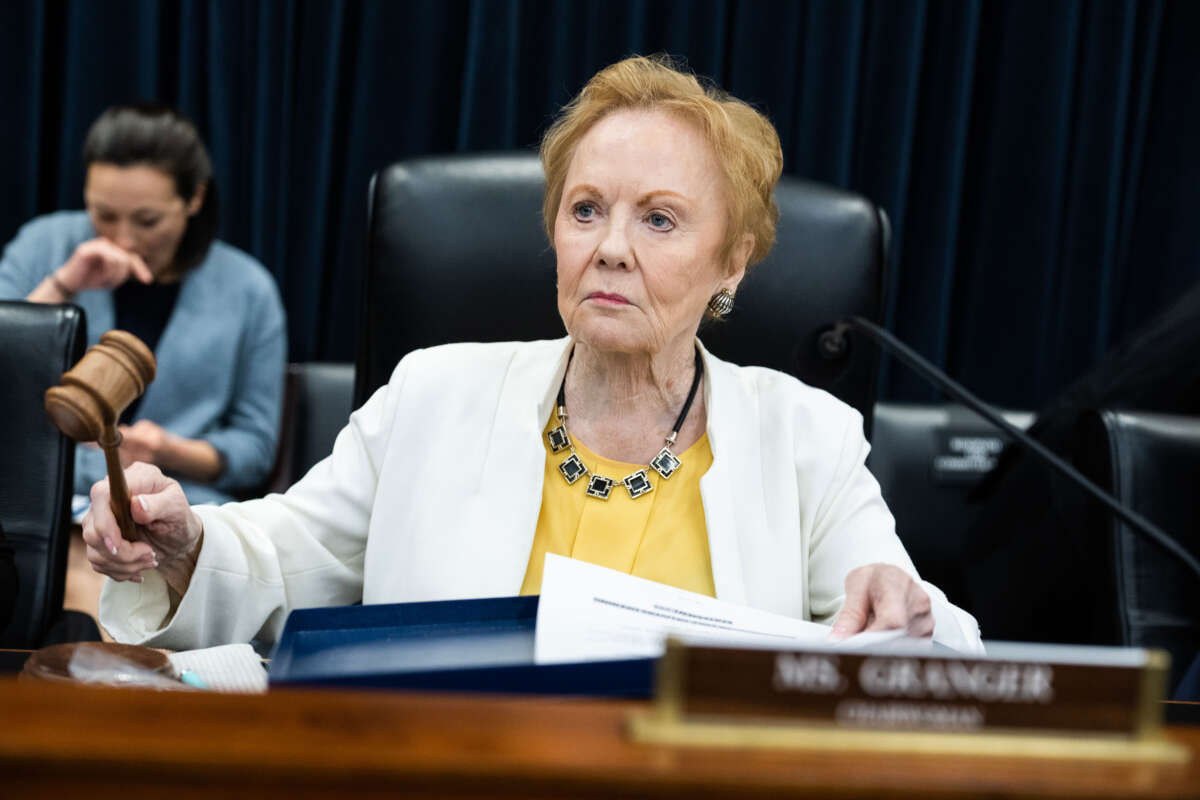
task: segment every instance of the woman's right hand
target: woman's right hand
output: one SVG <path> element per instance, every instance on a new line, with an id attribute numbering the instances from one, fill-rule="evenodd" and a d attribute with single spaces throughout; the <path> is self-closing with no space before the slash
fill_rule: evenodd
<path id="1" fill-rule="evenodd" d="M 69 259 L 54 274 L 55 280 L 71 293 L 94 289 L 110 289 L 121 285 L 132 276 L 143 283 L 148 284 L 153 280 L 153 274 L 140 255 L 123 249 L 107 239 L 99 237 L 80 244 Z"/>
<path id="2" fill-rule="evenodd" d="M 142 571 L 158 569 L 170 587 L 181 595 L 185 592 L 195 565 L 203 533 L 202 520 L 190 509 L 179 482 L 166 477 L 155 465 L 137 462 L 124 471 L 129 491 L 132 519 L 139 527 L 140 541 L 132 542 L 124 538 L 110 507 L 109 480 L 105 478 L 94 485 L 91 491 L 91 507 L 83 521 L 83 538 L 87 548 L 87 557 L 94 570 L 115 580 L 141 582 Z"/>

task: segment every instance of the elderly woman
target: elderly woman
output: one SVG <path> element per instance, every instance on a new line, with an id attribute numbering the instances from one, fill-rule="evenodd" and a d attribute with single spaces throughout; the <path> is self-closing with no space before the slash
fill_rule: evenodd
<path id="1" fill-rule="evenodd" d="M 734 366 L 708 354 L 695 338 L 703 316 L 725 312 L 748 266 L 762 259 L 772 246 L 777 210 L 771 197 L 783 162 L 777 134 L 760 113 L 660 61 L 634 57 L 597 73 L 547 133 L 540 150 L 547 177 L 543 218 L 557 257 L 558 305 L 568 336 L 557 341 L 449 345 L 410 353 L 339 434 L 333 452 L 285 495 L 216 508 L 188 508 L 177 486 L 148 464 L 128 469 L 134 519 L 146 529 L 143 542 L 123 542 L 107 508 L 107 486 L 98 483 L 84 533 L 93 567 L 109 576 L 101 604 L 101 621 L 119 639 L 177 648 L 276 637 L 291 607 L 500 596 L 539 591 L 545 553 L 566 555 L 723 599 L 793 616 L 835 622 L 834 635 L 898 626 L 966 650 L 979 647 L 975 621 L 917 577 L 864 460 L 868 449 L 858 414 L 832 397 L 775 371 Z"/>

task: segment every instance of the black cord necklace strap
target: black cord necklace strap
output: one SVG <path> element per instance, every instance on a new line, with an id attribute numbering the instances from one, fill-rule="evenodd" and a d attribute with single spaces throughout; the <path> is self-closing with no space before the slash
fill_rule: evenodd
<path id="1" fill-rule="evenodd" d="M 694 375 L 688 395 L 679 415 L 674 424 L 671 435 L 667 439 L 668 443 L 673 444 L 680 428 L 681 428 L 690 410 L 698 390 L 703 374 L 703 362 L 698 347 L 695 352 L 694 369 Z"/>
<path id="2" fill-rule="evenodd" d="M 566 373 L 565 371 L 557 394 L 556 405 L 558 409 L 558 413 L 560 417 L 565 416 L 565 389 Z M 573 356 L 573 350 L 572 354 L 568 356 L 567 370 L 569 370 L 570 361 Z"/>
<path id="3" fill-rule="evenodd" d="M 569 485 L 586 475 L 590 475 L 584 493 L 592 497 L 607 500 L 616 481 L 611 478 L 593 473 L 585 466 L 576 452 L 566 428 L 565 389 L 566 374 L 565 371 L 556 399 L 558 425 L 546 434 L 553 454 L 569 448 L 571 454 L 557 467 Z M 695 354 L 693 379 L 688 395 L 672 430 L 665 440 L 666 444 L 647 467 L 657 473 L 666 480 L 682 466 L 682 461 L 670 450 L 692 406 L 703 376 L 703 361 L 698 347 Z M 631 498 L 637 498 L 654 490 L 647 469 L 639 469 L 622 480 Z M 568 358 L 568 369 L 572 354 Z"/>

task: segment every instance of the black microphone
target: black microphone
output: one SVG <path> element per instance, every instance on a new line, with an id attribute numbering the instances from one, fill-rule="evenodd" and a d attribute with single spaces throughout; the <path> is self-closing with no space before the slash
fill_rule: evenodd
<path id="1" fill-rule="evenodd" d="M 926 380 L 991 423 L 1066 478 L 1083 489 L 1134 530 L 1178 558 L 1200 578 L 1200 562 L 1166 533 L 1144 517 L 1115 499 L 1047 447 L 1019 428 L 1009 423 L 1002 415 L 952 379 L 884 328 L 860 316 L 853 316 L 837 322 L 818 336 L 818 350 L 822 358 L 833 360 L 844 358 L 850 350 L 850 330 L 857 330 Z"/>

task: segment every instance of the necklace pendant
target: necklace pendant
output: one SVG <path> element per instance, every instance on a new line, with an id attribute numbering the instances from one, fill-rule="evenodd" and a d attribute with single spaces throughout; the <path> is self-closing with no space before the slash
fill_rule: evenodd
<path id="1" fill-rule="evenodd" d="M 547 437 L 550 448 L 553 453 L 557 453 L 571 446 L 569 436 L 564 425 L 560 423 L 558 426 L 547 432 Z"/>
<path id="2" fill-rule="evenodd" d="M 648 465 L 661 475 L 663 479 L 668 479 L 680 468 L 682 464 L 681 460 L 672 453 L 669 447 L 664 447 Z"/>
<path id="3" fill-rule="evenodd" d="M 572 453 L 571 456 L 559 464 L 558 469 L 569 485 L 574 483 L 588 471 L 576 454 Z"/>
<path id="4" fill-rule="evenodd" d="M 613 479 L 604 476 L 592 474 L 585 491 L 586 495 L 604 500 L 608 500 L 615 482 Z"/>
<path id="5" fill-rule="evenodd" d="M 653 487 L 645 470 L 643 469 L 635 472 L 624 478 L 622 482 L 625 486 L 631 498 L 636 499 L 636 498 L 653 490 Z"/>

